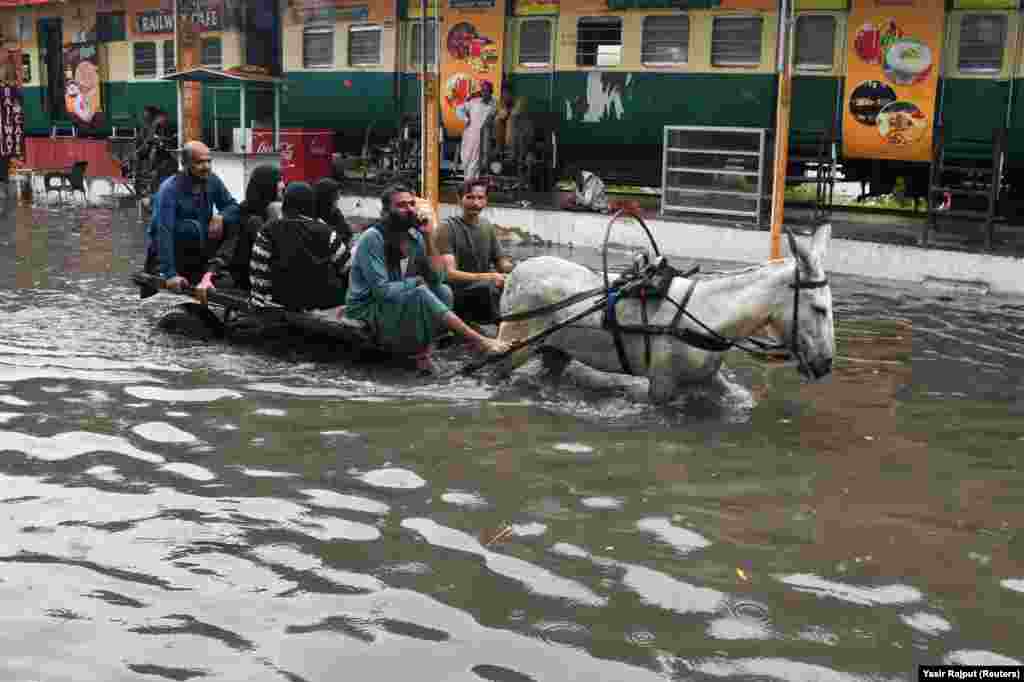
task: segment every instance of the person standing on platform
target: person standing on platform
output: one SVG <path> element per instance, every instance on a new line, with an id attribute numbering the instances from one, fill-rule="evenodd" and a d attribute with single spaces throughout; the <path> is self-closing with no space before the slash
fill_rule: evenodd
<path id="1" fill-rule="evenodd" d="M 484 81 L 481 86 L 481 95 L 471 99 L 458 109 L 458 116 L 467 123 L 462 136 L 461 159 L 464 168 L 465 180 L 473 180 L 480 176 L 482 137 L 483 130 L 487 119 L 497 110 L 493 95 L 493 85 L 488 81 Z"/>

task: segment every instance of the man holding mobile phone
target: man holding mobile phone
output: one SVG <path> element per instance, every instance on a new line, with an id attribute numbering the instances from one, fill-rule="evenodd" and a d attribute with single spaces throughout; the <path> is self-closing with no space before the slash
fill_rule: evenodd
<path id="1" fill-rule="evenodd" d="M 446 328 L 468 339 L 484 352 L 497 353 L 507 349 L 507 344 L 478 334 L 451 310 L 453 295 L 445 280 L 445 268 L 435 247 L 433 234 L 436 224 L 433 208 L 426 200 L 416 198 L 408 187 L 390 186 L 382 196 L 382 219 L 366 229 L 360 237 L 353 254 L 345 316 L 370 323 L 379 344 L 396 352 L 413 354 L 417 369 L 425 373 L 434 372 L 431 358 L 432 342 Z M 408 259 L 409 265 L 404 273 L 401 265 L 402 259 Z"/>

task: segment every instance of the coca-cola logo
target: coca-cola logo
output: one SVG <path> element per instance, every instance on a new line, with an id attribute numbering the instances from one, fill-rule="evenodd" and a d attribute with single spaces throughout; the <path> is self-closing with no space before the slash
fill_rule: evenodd
<path id="1" fill-rule="evenodd" d="M 280 145 L 280 153 L 282 158 L 282 162 L 291 163 L 293 159 L 294 153 L 294 144 L 286 142 L 282 142 Z"/>
<path id="2" fill-rule="evenodd" d="M 270 153 L 274 152 L 272 142 L 260 142 L 257 146 L 256 152 L 261 154 L 266 153 Z"/>

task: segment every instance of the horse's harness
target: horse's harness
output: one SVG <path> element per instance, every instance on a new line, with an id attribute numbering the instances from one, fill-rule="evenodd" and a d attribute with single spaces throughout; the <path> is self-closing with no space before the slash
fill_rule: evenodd
<path id="1" fill-rule="evenodd" d="M 611 333 L 620 364 L 625 373 L 633 374 L 623 340 L 623 334 L 643 334 L 645 346 L 645 365 L 650 368 L 652 336 L 668 335 L 696 348 L 720 354 L 734 347 L 749 353 L 755 353 L 774 350 L 787 350 L 794 356 L 805 372 L 809 369 L 798 348 L 797 337 L 799 327 L 800 291 L 821 288 L 828 285 L 828 278 L 802 280 L 799 265 L 794 269 L 794 282 L 789 285 L 794 291 L 792 332 L 787 342 L 769 342 L 754 337 L 728 338 L 713 330 L 686 309 L 699 282 L 691 279 L 680 301 L 673 300 L 668 292 L 675 277 L 689 278 L 699 271 L 699 266 L 685 272 L 674 269 L 658 251 L 657 246 L 642 220 L 634 215 L 651 239 L 656 258 L 652 264 L 644 253 L 634 260 L 634 266 L 609 283 L 607 260 L 607 233 L 603 257 L 605 285 L 579 293 L 553 304 L 500 317 L 497 321 L 504 322 L 519 321 L 545 315 L 586 300 L 604 296 L 602 327 Z M 651 299 L 665 299 L 677 308 L 671 322 L 666 325 L 652 325 L 647 320 L 647 302 Z M 640 299 L 641 324 L 621 324 L 615 308 L 620 300 L 633 297 Z M 701 330 L 679 327 L 684 315 L 693 321 Z M 609 224 L 608 233 L 614 220 L 623 213 L 619 211 Z"/>

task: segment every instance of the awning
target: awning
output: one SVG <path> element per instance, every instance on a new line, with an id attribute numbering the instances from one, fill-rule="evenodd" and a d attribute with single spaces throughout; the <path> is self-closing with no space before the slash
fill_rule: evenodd
<path id="1" fill-rule="evenodd" d="M 234 71 L 227 71 L 204 67 L 198 67 L 163 76 L 162 80 L 185 82 L 214 83 L 234 82 L 239 83 L 254 83 L 275 84 L 282 83 L 283 79 L 271 76 L 253 73 L 241 73 Z"/>

